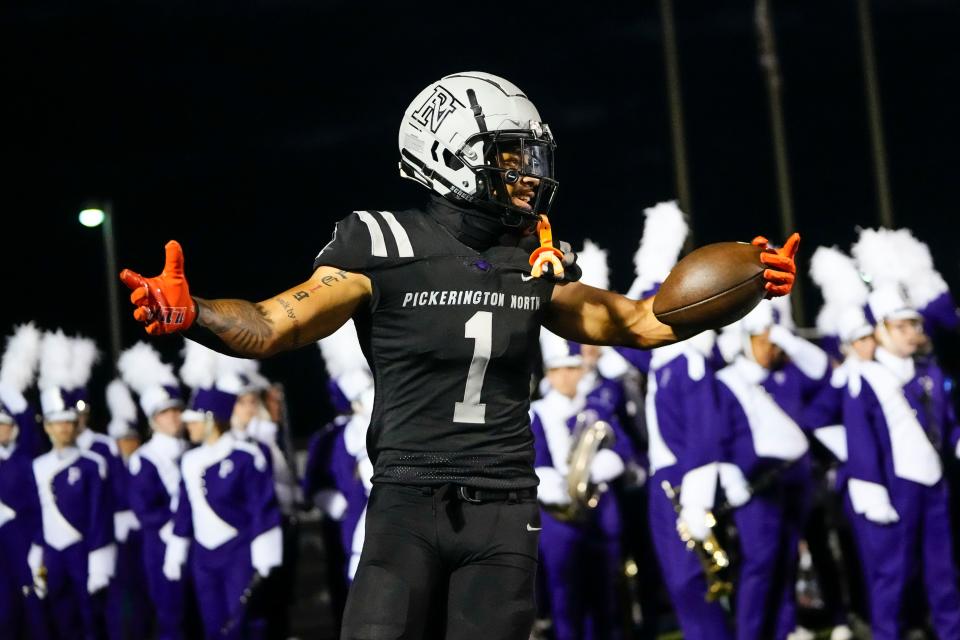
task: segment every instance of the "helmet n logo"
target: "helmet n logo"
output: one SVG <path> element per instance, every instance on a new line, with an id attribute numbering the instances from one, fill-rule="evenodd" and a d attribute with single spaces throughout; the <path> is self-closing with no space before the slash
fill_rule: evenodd
<path id="1" fill-rule="evenodd" d="M 450 91 L 439 85 L 434 88 L 430 97 L 411 116 L 422 125 L 430 127 L 431 132 L 435 133 L 446 118 L 456 110 L 458 106 L 463 107 L 463 103 L 456 99 Z"/>

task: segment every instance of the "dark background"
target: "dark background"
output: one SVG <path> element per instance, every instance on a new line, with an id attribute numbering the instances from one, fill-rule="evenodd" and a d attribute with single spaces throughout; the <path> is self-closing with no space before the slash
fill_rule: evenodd
<path id="1" fill-rule="evenodd" d="M 426 192 L 397 176 L 397 129 L 407 103 L 429 82 L 454 71 L 483 70 L 509 78 L 530 96 L 558 138 L 561 188 L 553 222 L 558 234 L 578 247 L 586 236 L 610 250 L 613 288 L 625 290 L 633 278 L 631 261 L 642 227 L 642 209 L 675 194 L 659 3 L 652 0 L 506 5 L 477 2 L 455 11 L 450 3 L 371 3 L 313 0 L 5 1 L 0 9 L 0 150 L 2 154 L 3 288 L 0 331 L 24 321 L 94 337 L 109 352 L 108 304 L 101 233 L 79 226 L 75 213 L 93 198 L 112 199 L 119 264 L 152 275 L 163 267 L 163 244 L 172 237 L 183 243 L 192 292 L 205 297 L 265 298 L 310 276 L 312 258 L 328 240 L 333 222 L 354 209 L 397 209 L 420 203 Z M 780 239 L 769 109 L 753 21 L 754 3 L 745 0 L 675 1 L 675 7 L 692 197 L 692 224 L 697 244 L 765 235 Z M 849 248 L 857 226 L 878 226 L 855 0 L 772 1 L 783 78 L 786 133 L 803 263 L 820 243 Z M 954 245 L 957 132 L 955 90 L 960 59 L 960 6 L 953 0 L 877 0 L 871 4 L 895 220 L 931 245 L 937 266 L 954 288 L 960 283 L 960 265 Z M 299 436 L 329 416 L 318 350 L 309 348 L 266 361 L 264 372 L 288 386 Z M 124 295 L 124 347 L 145 335 L 128 314 Z M 818 292 L 806 282 L 807 326 L 813 322 Z M 155 342 L 173 359 L 182 341 L 170 337 Z M 99 387 L 111 373 L 109 363 L 99 366 L 94 382 Z"/>

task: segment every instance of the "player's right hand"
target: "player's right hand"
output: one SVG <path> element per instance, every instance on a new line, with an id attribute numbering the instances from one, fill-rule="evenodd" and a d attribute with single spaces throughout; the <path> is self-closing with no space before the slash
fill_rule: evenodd
<path id="1" fill-rule="evenodd" d="M 146 331 L 152 335 L 169 334 L 189 328 L 195 319 L 196 311 L 184 273 L 183 265 L 184 261 L 182 249 L 178 241 L 172 240 L 165 245 L 166 257 L 164 269 L 157 277 L 145 278 L 132 270 L 124 269 L 120 274 L 120 278 L 132 292 L 130 297 L 131 301 L 136 307 L 133 314 L 135 319 L 146 324 Z"/>

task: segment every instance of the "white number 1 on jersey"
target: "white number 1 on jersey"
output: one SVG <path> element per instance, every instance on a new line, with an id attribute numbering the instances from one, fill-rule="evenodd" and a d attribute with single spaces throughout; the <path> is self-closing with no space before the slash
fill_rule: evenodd
<path id="1" fill-rule="evenodd" d="M 480 403 L 481 393 L 485 374 L 492 350 L 492 311 L 477 311 L 465 324 L 465 337 L 475 340 L 474 351 L 467 377 L 463 402 L 456 402 L 453 421 L 461 423 L 483 424 L 485 420 L 485 404 Z"/>

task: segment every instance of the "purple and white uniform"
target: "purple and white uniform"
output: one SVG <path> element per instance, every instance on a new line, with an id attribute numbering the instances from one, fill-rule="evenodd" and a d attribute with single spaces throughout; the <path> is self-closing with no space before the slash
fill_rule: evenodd
<path id="1" fill-rule="evenodd" d="M 148 592 L 156 613 L 158 640 L 178 639 L 182 637 L 185 590 L 183 580 L 170 580 L 164 575 L 163 568 L 167 544 L 173 534 L 173 518 L 178 506 L 180 497 L 180 458 L 186 445 L 181 439 L 155 432 L 152 437 L 130 457 L 129 503 L 141 526 L 143 535 L 142 559 L 146 575 Z"/>
<path id="2" fill-rule="evenodd" d="M 103 634 L 101 591 L 113 574 L 116 554 L 113 538 L 113 517 L 109 507 L 110 503 L 107 462 L 96 454 L 73 447 L 50 451 L 33 461 L 33 470 L 41 508 L 42 532 L 42 561 L 46 569 L 47 606 L 55 637 L 76 638 L 81 629 L 84 638 L 100 638 Z"/>
<path id="3" fill-rule="evenodd" d="M 258 445 L 237 440 L 230 432 L 222 434 L 213 444 L 205 444 L 185 453 L 181 461 L 181 481 L 178 507 L 174 518 L 173 539 L 167 546 L 167 563 L 175 555 L 184 556 L 187 542 L 190 549 L 189 561 L 206 636 L 210 638 L 239 637 L 260 637 L 264 632 L 263 621 L 249 619 L 241 598 L 257 572 L 262 577 L 281 564 L 282 550 L 281 518 L 268 462 Z"/>
<path id="4" fill-rule="evenodd" d="M 717 482 L 717 463 L 720 459 L 720 442 L 722 434 L 710 431 L 720 426 L 712 417 L 717 411 L 715 374 L 703 354 L 687 342 L 654 350 L 647 386 L 646 410 L 651 476 L 649 507 L 650 527 L 660 566 L 684 636 L 690 640 L 720 640 L 734 637 L 720 602 L 706 603 L 706 584 L 699 558 L 688 549 L 677 533 L 677 515 L 673 503 L 661 488 L 663 481 L 680 488 L 680 504 L 705 518 L 707 510 L 713 507 Z"/>
<path id="5" fill-rule="evenodd" d="M 540 545 L 555 631 L 557 640 L 619 638 L 621 631 L 615 581 L 622 561 L 620 540 L 621 519 L 615 495 L 609 491 L 601 496 L 599 503 L 583 522 L 562 522 L 543 509 Z M 541 482 L 539 491 L 541 502 L 552 502 L 550 492 L 563 485 L 567 470 L 567 459 L 578 416 L 586 408 L 583 397 L 571 399 L 553 390 L 531 405 L 536 470 Z M 608 422 L 614 430 L 615 442 L 612 449 L 600 450 L 612 470 L 622 472 L 626 461 L 633 455 L 626 435 L 614 415 L 593 409 L 594 417 Z"/>
<path id="6" fill-rule="evenodd" d="M 943 373 L 932 361 L 918 367 L 911 358 L 899 358 L 881 347 L 876 350 L 876 362 L 861 363 L 858 378 L 851 381 L 844 405 L 844 420 L 848 442 L 849 495 L 864 553 L 868 555 L 866 576 L 869 584 L 873 637 L 877 640 L 892 640 L 902 637 L 901 609 L 906 583 L 917 568 L 921 567 L 933 625 L 940 638 L 960 638 L 960 597 L 957 590 L 957 573 L 954 563 L 947 488 L 940 454 L 955 455 L 960 435 L 945 386 Z"/>

